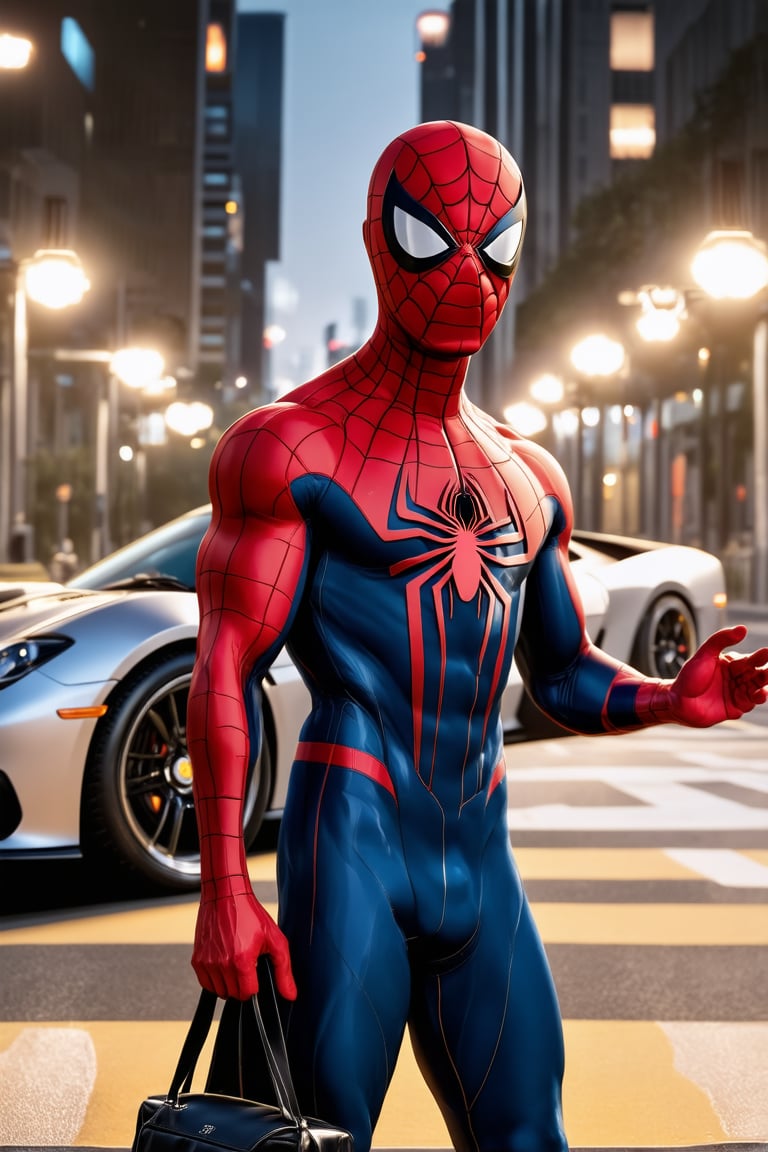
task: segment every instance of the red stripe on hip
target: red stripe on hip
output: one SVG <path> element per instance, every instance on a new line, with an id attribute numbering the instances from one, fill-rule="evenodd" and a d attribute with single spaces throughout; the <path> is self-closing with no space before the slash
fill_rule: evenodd
<path id="1" fill-rule="evenodd" d="M 383 787 L 396 799 L 396 794 L 389 772 L 379 760 L 363 751 L 331 743 L 306 741 L 299 743 L 296 754 L 296 759 L 337 766 L 357 772 L 369 778 Z"/>
<path id="2" fill-rule="evenodd" d="M 506 769 L 504 759 L 498 763 L 493 772 L 489 785 L 487 797 L 489 798 L 492 793 L 505 777 Z"/>

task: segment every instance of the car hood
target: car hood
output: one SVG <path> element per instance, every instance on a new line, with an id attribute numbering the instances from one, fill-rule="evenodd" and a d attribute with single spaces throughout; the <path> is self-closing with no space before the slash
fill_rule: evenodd
<path id="1" fill-rule="evenodd" d="M 0 592 L 0 640 L 28 631 L 55 630 L 58 625 L 68 622 L 85 612 L 89 612 L 120 599 L 120 593 L 72 590 L 59 585 L 40 584 L 33 589 L 22 590 L 21 594 L 3 600 Z"/>

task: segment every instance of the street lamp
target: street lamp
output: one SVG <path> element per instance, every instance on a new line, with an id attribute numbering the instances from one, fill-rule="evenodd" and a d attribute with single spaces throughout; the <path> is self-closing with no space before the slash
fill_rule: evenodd
<path id="1" fill-rule="evenodd" d="M 580 340 L 571 350 L 571 362 L 578 372 L 588 378 L 608 379 L 618 374 L 625 363 L 625 350 L 621 343 L 601 333 L 595 333 Z"/>
<path id="2" fill-rule="evenodd" d="M 710 232 L 699 247 L 691 263 L 691 271 L 694 279 L 707 295 L 717 300 L 750 300 L 768 286 L 768 258 L 765 244 L 747 230 L 724 229 Z"/>
<path id="3" fill-rule="evenodd" d="M 602 406 L 585 405 L 580 397 L 581 423 L 577 440 L 577 457 L 576 472 L 578 487 L 576 498 L 577 516 L 583 511 L 580 506 L 587 492 L 590 496 L 590 512 L 586 526 L 599 531 L 602 523 L 604 442 L 602 423 Z M 592 384 L 596 382 L 605 383 L 619 376 L 626 364 L 626 353 L 623 344 L 602 332 L 596 332 L 585 337 L 571 348 L 570 360 L 583 383 Z M 594 443 L 593 474 L 589 485 L 585 484 L 585 429 L 591 429 Z"/>
<path id="4" fill-rule="evenodd" d="M 93 528 L 91 549 L 93 563 L 111 551 L 110 511 L 111 489 L 110 481 L 111 465 L 119 412 L 118 389 L 120 383 L 136 391 L 157 388 L 163 378 L 165 360 L 161 353 L 154 349 L 135 347 L 126 347 L 109 354 L 106 393 L 100 397 L 97 412 L 95 496 L 96 504 L 96 521 Z"/>
<path id="5" fill-rule="evenodd" d="M 2 525 L 3 546 L 7 541 L 10 559 L 31 559 L 32 546 L 31 528 L 27 522 L 28 401 L 28 339 L 27 298 L 50 309 L 59 310 L 79 303 L 91 285 L 75 252 L 67 249 L 40 249 L 33 256 L 18 263 L 16 270 L 13 317 L 12 440 L 10 455 L 10 476 L 3 479 L 11 493 L 10 516 L 10 534 L 7 525 Z"/>
<path id="6" fill-rule="evenodd" d="M 542 432 L 547 426 L 547 417 L 543 410 L 537 406 L 526 401 L 521 401 L 508 405 L 504 410 L 504 417 L 507 423 L 522 436 L 532 437 Z"/>
<path id="7" fill-rule="evenodd" d="M 212 426 L 214 413 L 212 407 L 204 402 L 196 401 L 189 402 L 177 401 L 167 407 L 165 415 L 165 422 L 171 430 L 182 436 L 193 437 Z"/>
<path id="8" fill-rule="evenodd" d="M 0 70 L 19 70 L 27 67 L 30 62 L 33 50 L 33 44 L 28 38 L 6 33 L 0 34 Z"/>
<path id="9" fill-rule="evenodd" d="M 716 300 L 746 301 L 758 297 L 768 286 L 768 253 L 764 243 L 746 230 L 718 230 L 709 233 L 694 256 L 690 269 L 696 282 L 707 295 Z M 753 469 L 754 476 L 753 593 L 758 604 L 768 601 L 768 396 L 768 317 L 763 309 L 758 316 L 753 332 Z"/>

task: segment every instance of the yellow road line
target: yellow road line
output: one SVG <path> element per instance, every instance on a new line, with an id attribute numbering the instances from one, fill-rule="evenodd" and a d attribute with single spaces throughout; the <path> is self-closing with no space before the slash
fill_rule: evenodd
<path id="1" fill-rule="evenodd" d="M 198 905 L 193 901 L 179 904 L 167 904 L 124 910 L 58 922 L 0 931 L 0 945 L 26 944 L 137 944 L 192 944 Z M 275 917 L 278 912 L 275 904 L 265 903 L 264 907 Z"/>
<path id="2" fill-rule="evenodd" d="M 567 903 L 535 903 L 531 906 L 544 943 L 638 945 L 720 945 L 743 946 L 768 944 L 768 905 L 619 904 Z"/>
<path id="3" fill-rule="evenodd" d="M 768 905 L 746 904 L 713 905 L 679 904 L 641 904 L 533 902 L 532 909 L 545 943 L 571 944 L 654 945 L 712 945 L 751 946 L 768 944 Z M 0 942 L 4 945 L 38 944 L 65 945 L 100 944 L 192 944 L 198 904 L 187 902 L 122 910 L 102 915 L 0 931 Z M 273 917 L 277 914 L 276 904 L 266 903 L 265 907 Z"/>
<path id="4" fill-rule="evenodd" d="M 669 858 L 662 849 L 583 848 L 559 849 L 522 847 L 514 850 L 520 873 L 524 881 L 536 879 L 608 879 L 619 880 L 682 879 L 700 878 L 698 874 Z"/>

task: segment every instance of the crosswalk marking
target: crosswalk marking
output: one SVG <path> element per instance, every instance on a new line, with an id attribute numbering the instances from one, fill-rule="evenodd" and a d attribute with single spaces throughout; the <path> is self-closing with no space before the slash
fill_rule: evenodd
<path id="1" fill-rule="evenodd" d="M 0 1114 L 0 1145 L 27 1147 L 75 1143 L 82 1128 L 97 1076 L 97 1059 L 88 1025 L 81 1027 L 21 1027 L 8 1044 L 2 1042 L 4 1026 L 0 1025 L 0 1081 L 3 1087 Z"/>
<path id="2" fill-rule="evenodd" d="M 749 793 L 768 794 L 768 777 L 765 771 L 740 768 L 728 771 L 693 767 L 678 763 L 671 763 L 663 767 L 607 765 L 588 767 L 571 764 L 564 766 L 539 766 L 527 769 L 507 768 L 509 796 L 508 826 L 513 835 L 515 830 L 621 831 L 768 830 L 768 805 L 751 805 L 741 800 L 728 798 L 706 790 L 706 785 L 721 785 L 724 781 Z M 572 789 L 577 783 L 588 784 L 600 783 L 635 803 L 597 805 L 564 803 L 556 799 L 563 784 Z M 553 802 L 525 805 L 525 784 L 535 785 L 539 797 L 544 786 L 551 786 Z"/>
<path id="3" fill-rule="evenodd" d="M 768 866 L 750 858 L 747 854 L 728 849 L 703 849 L 669 848 L 664 851 L 668 857 L 694 872 L 723 886 L 746 888 L 768 888 Z"/>

